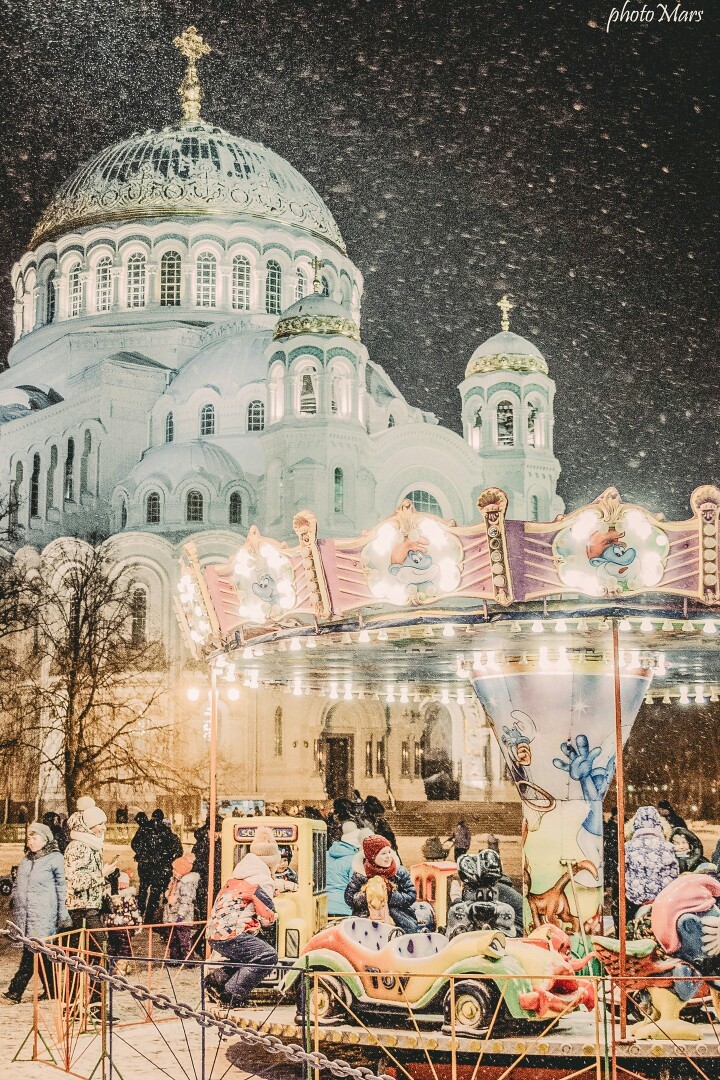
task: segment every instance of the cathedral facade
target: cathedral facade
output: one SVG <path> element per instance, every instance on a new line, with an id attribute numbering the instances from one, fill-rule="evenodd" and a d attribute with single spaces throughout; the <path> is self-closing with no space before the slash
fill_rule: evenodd
<path id="1" fill-rule="evenodd" d="M 317 514 L 319 536 L 353 536 L 390 513 L 402 500 L 465 525 L 477 520 L 476 496 L 491 484 L 508 493 L 510 517 L 549 521 L 564 508 L 555 490 L 560 468 L 553 452 L 553 382 L 537 346 L 510 331 L 502 303 L 503 328 L 458 364 L 462 437 L 407 400 L 361 341 L 363 275 L 347 253 L 338 225 L 318 193 L 291 165 L 267 148 L 213 126 L 187 107 L 183 122 L 123 140 L 82 165 L 55 193 L 12 273 L 15 341 L 0 377 L 0 466 L 14 544 L 42 550 L 61 537 L 108 541 L 114 557 L 132 569 L 145 634 L 164 640 L 176 677 L 176 731 L 202 724 L 202 699 L 187 700 L 197 676 L 190 672 L 174 613 L 179 549 L 191 538 L 203 563 L 229 560 L 253 523 L 264 534 L 293 542 L 292 517 L 305 507 Z M 424 799 L 431 770 L 449 767 L 458 795 L 480 799 L 504 789 L 499 757 L 488 731 L 478 734 L 476 713 L 435 703 L 392 706 L 256 695 L 246 689 L 220 707 L 220 793 L 230 796 L 315 800 L 355 788 L 384 797 L 389 776 L 397 799 Z M 464 773 L 460 765 L 471 730 L 478 764 Z"/>

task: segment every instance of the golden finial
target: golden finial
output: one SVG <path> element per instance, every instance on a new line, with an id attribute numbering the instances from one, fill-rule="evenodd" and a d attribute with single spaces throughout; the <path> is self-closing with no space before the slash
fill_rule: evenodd
<path id="1" fill-rule="evenodd" d="M 325 265 L 325 261 L 318 259 L 316 255 L 312 260 L 311 264 L 314 272 L 313 287 L 314 294 L 322 292 L 323 286 L 319 276 L 319 272 Z"/>
<path id="2" fill-rule="evenodd" d="M 507 294 L 504 294 L 500 301 L 497 302 L 497 306 L 501 311 L 501 329 L 504 331 L 509 331 L 509 312 L 513 309 L 514 305 L 509 300 Z"/>
<path id="3" fill-rule="evenodd" d="M 211 52 L 210 46 L 204 42 L 202 37 L 195 26 L 190 26 L 184 30 L 182 34 L 174 38 L 173 44 L 187 60 L 187 68 L 178 92 L 182 102 L 183 123 L 193 123 L 200 121 L 200 110 L 202 99 L 202 90 L 198 79 L 196 64 L 199 59 Z"/>

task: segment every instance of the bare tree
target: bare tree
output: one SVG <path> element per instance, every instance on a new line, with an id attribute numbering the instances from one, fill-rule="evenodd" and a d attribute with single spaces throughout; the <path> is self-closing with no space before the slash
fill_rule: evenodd
<path id="1" fill-rule="evenodd" d="M 179 780 L 180 770 L 174 768 L 173 733 L 165 701 L 169 682 L 165 652 L 160 642 L 147 640 L 145 595 L 133 580 L 131 568 L 118 569 L 105 547 L 93 547 L 81 541 L 56 541 L 40 565 L 37 586 L 38 593 L 33 640 L 20 649 L 17 663 L 20 677 L 15 710 L 17 737 L 39 755 L 42 788 L 64 798 L 71 809 L 81 794 L 121 786 L 171 790 Z M 185 771 L 182 781 L 187 788 L 188 777 Z"/>

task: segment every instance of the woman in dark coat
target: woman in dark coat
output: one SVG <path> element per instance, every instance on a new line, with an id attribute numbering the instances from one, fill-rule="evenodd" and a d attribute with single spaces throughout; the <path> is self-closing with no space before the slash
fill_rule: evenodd
<path id="1" fill-rule="evenodd" d="M 35 822 L 28 827 L 26 855 L 19 865 L 13 893 L 12 921 L 26 935 L 41 939 L 51 937 L 60 929 L 71 926 L 66 904 L 66 888 L 63 857 L 59 850 L 50 828 L 46 825 Z M 19 967 L 3 997 L 18 1004 L 34 972 L 33 953 L 24 946 Z"/>
<path id="2" fill-rule="evenodd" d="M 392 848 L 397 852 L 397 843 L 395 835 L 391 827 L 384 816 L 385 812 L 385 808 L 378 798 L 371 795 L 366 798 L 364 804 L 365 817 L 376 835 L 385 837 L 389 842 Z"/>
<path id="3" fill-rule="evenodd" d="M 357 916 L 368 917 L 369 911 L 365 893 L 369 878 L 378 876 L 384 878 L 388 891 L 388 909 L 393 922 L 406 933 L 418 933 L 419 927 L 412 907 L 417 900 L 416 890 L 408 871 L 399 864 L 398 859 L 388 840 L 382 836 L 374 835 L 363 839 L 364 873 L 354 872 L 345 890 L 345 902 Z"/>

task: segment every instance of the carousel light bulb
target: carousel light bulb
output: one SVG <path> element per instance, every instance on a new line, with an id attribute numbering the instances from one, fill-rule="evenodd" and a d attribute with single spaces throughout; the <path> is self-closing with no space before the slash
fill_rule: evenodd
<path id="1" fill-rule="evenodd" d="M 347 631 L 342 634 L 341 640 L 342 644 L 348 645 L 352 643 L 352 638 L 350 633 Z"/>
<path id="2" fill-rule="evenodd" d="M 544 633 L 544 628 L 542 622 L 539 620 L 534 620 L 531 625 L 531 631 L 534 633 Z"/>
<path id="3" fill-rule="evenodd" d="M 257 645 L 255 649 L 253 654 L 255 658 L 262 658 L 264 655 L 264 650 L 262 645 Z"/>
<path id="4" fill-rule="evenodd" d="M 718 689 L 715 685 L 710 688 L 710 695 L 709 699 L 711 703 L 717 703 L 719 699 L 718 694 Z"/>
<path id="5" fill-rule="evenodd" d="M 649 692 L 645 697 L 644 702 L 645 700 L 645 704 L 652 705 L 653 703 L 653 698 L 652 696 Z"/>
<path id="6" fill-rule="evenodd" d="M 549 651 L 547 646 L 541 646 L 539 650 L 539 663 L 541 668 L 547 668 L 549 665 Z"/>
<path id="7" fill-rule="evenodd" d="M 225 680 L 231 683 L 235 681 L 236 675 L 236 667 L 234 663 L 229 663 L 226 668 L 225 675 Z"/>
<path id="8" fill-rule="evenodd" d="M 306 641 L 306 649 L 315 649 L 317 646 L 317 640 L 313 637 L 309 637 Z"/>
<path id="9" fill-rule="evenodd" d="M 366 628 L 362 628 L 358 635 L 358 643 L 366 644 L 370 642 L 370 634 Z"/>
<path id="10" fill-rule="evenodd" d="M 654 627 L 652 622 L 649 618 L 645 618 L 641 621 L 640 628 L 641 632 L 648 633 L 653 632 Z"/>
<path id="11" fill-rule="evenodd" d="M 443 637 L 448 638 L 453 637 L 455 634 L 454 626 L 453 628 L 452 624 L 446 623 L 443 628 Z"/>
<path id="12" fill-rule="evenodd" d="M 703 624 L 703 633 L 710 635 L 717 633 L 717 628 L 715 622 L 712 620 L 706 620 Z"/>
<path id="13" fill-rule="evenodd" d="M 465 705 L 465 693 L 463 689 L 458 689 L 456 695 L 456 700 L 459 705 Z"/>
<path id="14" fill-rule="evenodd" d="M 424 631 L 423 637 L 427 639 L 431 639 L 434 638 L 434 632 L 432 626 L 427 626 Z"/>
<path id="15" fill-rule="evenodd" d="M 378 632 L 378 641 L 388 641 L 388 634 L 386 629 L 380 629 Z"/>
<path id="16" fill-rule="evenodd" d="M 663 695 L 662 699 L 662 703 L 667 705 L 671 704 L 671 696 L 669 690 L 666 689 Z"/>
<path id="17" fill-rule="evenodd" d="M 695 691 L 694 700 L 696 704 L 704 704 L 704 688 L 702 684 L 695 684 Z"/>
<path id="18" fill-rule="evenodd" d="M 361 688 L 358 692 L 358 700 L 360 701 L 364 701 L 365 699 L 365 690 Z"/>
<path id="19" fill-rule="evenodd" d="M 387 704 L 393 704 L 395 701 L 395 690 L 394 685 L 388 684 L 386 691 L 386 697 L 385 699 Z"/>
<path id="20" fill-rule="evenodd" d="M 640 654 L 639 650 L 635 649 L 631 650 L 630 657 L 630 662 L 629 666 L 633 669 L 636 669 L 640 667 Z"/>
<path id="21" fill-rule="evenodd" d="M 679 685 L 679 704 L 686 705 L 690 704 L 690 700 L 688 694 L 689 689 L 688 685 Z"/>
<path id="22" fill-rule="evenodd" d="M 296 637 L 292 637 L 290 645 L 290 651 L 299 651 L 301 648 L 300 638 Z"/>
<path id="23" fill-rule="evenodd" d="M 449 704 L 449 690 L 446 688 L 442 688 L 440 698 L 441 703 L 445 705 Z"/>
<path id="24" fill-rule="evenodd" d="M 655 665 L 654 668 L 654 673 L 660 675 L 664 674 L 667 667 L 666 660 L 664 651 L 657 654 Z"/>
<path id="25" fill-rule="evenodd" d="M 239 687 L 233 685 L 228 688 L 227 693 L 229 700 L 233 701 L 237 701 L 240 697 L 240 691 Z"/>
<path id="26" fill-rule="evenodd" d="M 491 669 L 496 670 L 498 669 L 498 665 L 495 659 L 495 650 L 489 650 L 486 654 L 486 666 Z"/>
<path id="27" fill-rule="evenodd" d="M 482 661 L 482 653 L 476 650 L 473 654 L 473 668 L 476 670 L 480 669 L 483 666 Z"/>
<path id="28" fill-rule="evenodd" d="M 405 704 L 409 703 L 409 695 L 408 686 L 400 686 L 400 703 Z"/>
<path id="29" fill-rule="evenodd" d="M 558 669 L 561 670 L 567 671 L 571 669 L 571 664 L 566 647 L 560 647 L 559 654 Z"/>
<path id="30" fill-rule="evenodd" d="M 259 685 L 259 674 L 257 669 L 252 669 L 249 674 L 249 687 L 253 689 L 257 689 Z"/>
<path id="31" fill-rule="evenodd" d="M 253 659 L 253 651 L 250 646 L 246 646 L 243 650 L 243 659 Z"/>
<path id="32" fill-rule="evenodd" d="M 330 699 L 337 700 L 339 695 L 338 694 L 337 681 L 330 681 L 330 690 L 329 695 Z"/>
<path id="33" fill-rule="evenodd" d="M 301 677 L 297 675 L 294 680 L 293 689 L 293 696 L 302 696 L 302 692 Z"/>
<path id="34" fill-rule="evenodd" d="M 623 618 L 619 623 L 618 628 L 621 632 L 628 633 L 632 631 L 632 625 L 629 619 Z"/>
<path id="35" fill-rule="evenodd" d="M 665 619 L 662 624 L 661 628 L 663 632 L 673 632 L 674 628 L 674 625 L 672 621 L 668 619 Z"/>
<path id="36" fill-rule="evenodd" d="M 689 633 L 695 630 L 694 624 L 691 620 L 686 620 L 683 624 L 682 631 Z"/>
<path id="37" fill-rule="evenodd" d="M 199 700 L 200 694 L 200 688 L 196 686 L 190 686 L 187 690 L 187 699 L 193 702 Z"/>
<path id="38" fill-rule="evenodd" d="M 352 700 L 352 682 L 346 682 L 344 688 L 344 700 L 348 701 Z"/>
<path id="39" fill-rule="evenodd" d="M 567 633 L 567 622 L 563 619 L 558 619 L 555 624 L 555 632 L 560 633 Z"/>

